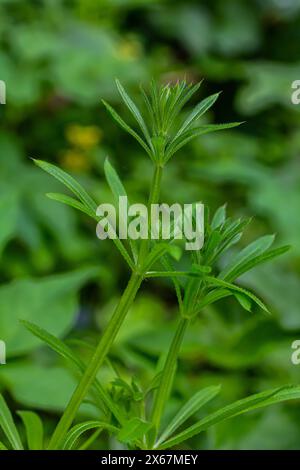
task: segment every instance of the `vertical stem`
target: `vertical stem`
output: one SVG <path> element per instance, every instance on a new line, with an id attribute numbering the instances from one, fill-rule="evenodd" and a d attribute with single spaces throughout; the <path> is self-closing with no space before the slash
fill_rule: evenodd
<path id="1" fill-rule="evenodd" d="M 159 386 L 156 392 L 152 409 L 151 421 L 157 433 L 160 425 L 162 415 L 166 404 L 169 398 L 172 387 L 175 374 L 178 356 L 179 355 L 183 339 L 190 320 L 181 316 L 171 345 L 163 368 L 160 381 Z"/>
<path id="2" fill-rule="evenodd" d="M 148 209 L 150 208 L 152 203 L 153 204 L 158 203 L 160 193 L 160 189 L 162 176 L 162 172 L 163 168 L 161 165 L 156 165 L 152 181 L 148 204 Z"/>
<path id="3" fill-rule="evenodd" d="M 140 275 L 133 273 L 126 288 L 116 309 L 102 337 L 90 362 L 84 373 L 67 406 L 51 438 L 48 449 L 52 450 L 59 448 L 61 442 L 70 427 L 79 407 L 86 395 L 97 374 L 97 373 L 118 333 L 129 309 L 133 302 L 142 281 L 142 277 Z"/>
<path id="4" fill-rule="evenodd" d="M 61 443 L 72 423 L 80 406 L 96 376 L 99 369 L 103 363 L 109 350 L 115 339 L 126 317 L 128 311 L 133 302 L 143 280 L 143 274 L 133 272 L 127 286 L 115 311 L 102 337 L 90 362 L 73 394 L 53 434 L 49 444 L 48 449 L 58 449 Z M 159 198 L 162 173 L 162 166 L 156 166 L 152 181 L 148 205 L 149 209 L 152 204 L 157 202 Z M 148 240 L 142 240 L 139 261 L 140 268 L 142 268 L 142 263 L 148 252 Z"/>
<path id="5" fill-rule="evenodd" d="M 151 210 L 151 205 L 158 203 L 159 199 L 161 185 L 162 173 L 163 167 L 159 165 L 156 165 L 152 180 L 150 193 L 148 203 L 148 221 L 149 219 L 149 214 Z M 145 258 L 148 253 L 149 245 L 149 239 L 143 239 L 141 242 L 139 256 L 139 266 L 142 267 L 144 263 Z"/>

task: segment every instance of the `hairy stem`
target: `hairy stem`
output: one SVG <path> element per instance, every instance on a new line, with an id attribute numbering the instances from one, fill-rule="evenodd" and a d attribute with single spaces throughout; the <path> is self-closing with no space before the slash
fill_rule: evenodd
<path id="1" fill-rule="evenodd" d="M 190 320 L 187 318 L 181 317 L 179 322 L 164 364 L 159 385 L 156 392 L 152 409 L 151 421 L 157 433 L 158 432 L 163 412 L 164 412 L 165 406 L 169 398 L 173 383 L 177 364 L 177 360 L 179 355 L 183 339 Z"/>

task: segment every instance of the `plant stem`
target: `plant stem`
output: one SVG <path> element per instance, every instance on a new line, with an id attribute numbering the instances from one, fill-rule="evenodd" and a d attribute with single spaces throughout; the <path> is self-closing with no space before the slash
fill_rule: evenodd
<path id="1" fill-rule="evenodd" d="M 129 309 L 133 302 L 141 284 L 142 280 L 142 276 L 138 274 L 133 273 L 117 307 L 102 337 L 90 362 L 74 392 L 51 438 L 48 449 L 53 450 L 59 448 L 61 441 L 65 436 L 75 417 L 78 409 L 85 397 L 89 389 L 95 378 L 100 367 L 103 363 L 107 354 L 117 335 Z"/>
<path id="2" fill-rule="evenodd" d="M 148 240 L 142 240 L 139 261 L 140 273 L 133 272 L 128 284 L 112 317 L 100 341 L 90 362 L 73 394 L 53 434 L 49 444 L 49 449 L 57 449 L 65 436 L 74 419 L 79 408 L 96 376 L 99 369 L 103 363 L 126 317 L 126 315 L 133 302 L 143 280 L 142 265 L 144 260 L 148 253 Z M 149 209 L 152 204 L 157 202 L 159 198 L 162 174 L 162 166 L 156 166 L 153 176 L 148 204 Z"/>
<path id="3" fill-rule="evenodd" d="M 151 421 L 157 433 L 158 432 L 163 412 L 171 391 L 175 374 L 178 356 L 180 351 L 183 339 L 190 320 L 189 318 L 180 317 L 180 319 L 167 356 L 161 375 L 159 386 L 156 392 L 152 409 Z"/>
<path id="4" fill-rule="evenodd" d="M 162 175 L 163 167 L 159 165 L 156 165 L 152 180 L 150 193 L 148 203 L 148 219 L 150 218 L 149 213 L 150 213 L 152 204 L 158 203 L 159 199 L 161 184 Z M 148 238 L 141 241 L 139 256 L 139 265 L 141 269 L 144 264 L 144 262 L 149 250 L 149 240 Z"/>

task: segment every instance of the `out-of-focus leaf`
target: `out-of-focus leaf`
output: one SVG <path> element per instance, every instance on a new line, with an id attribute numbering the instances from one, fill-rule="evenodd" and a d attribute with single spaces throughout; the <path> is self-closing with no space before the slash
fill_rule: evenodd
<path id="1" fill-rule="evenodd" d="M 9 284 L 0 287 L 0 306 L 1 310 L 0 323 L 1 337 L 6 341 L 8 357 L 18 354 L 28 352 L 34 348 L 39 344 L 39 340 L 24 329 L 18 320 L 22 319 L 31 321 L 48 330 L 56 336 L 64 334 L 70 329 L 74 322 L 78 308 L 78 304 L 77 295 L 78 289 L 91 279 L 96 278 L 99 274 L 99 270 L 96 266 L 64 274 L 60 274 L 39 279 L 27 279 L 17 280 Z"/>
<path id="2" fill-rule="evenodd" d="M 11 393 L 16 402 L 29 409 L 33 408 L 43 410 L 50 412 L 61 413 L 64 409 L 72 394 L 76 386 L 77 381 L 67 368 L 56 366 L 45 366 L 33 364 L 27 361 L 17 361 L 11 364 L 8 364 L 0 369 L 0 384 L 4 387 Z M 99 410 L 89 404 L 82 404 L 81 411 L 87 416 L 94 418 L 99 414 Z"/>
<path id="3" fill-rule="evenodd" d="M 199 411 L 199 409 L 215 397 L 220 391 L 221 386 L 211 386 L 199 391 L 195 395 L 191 397 L 188 401 L 178 412 L 158 439 L 157 446 L 164 441 L 171 435 L 186 421 L 192 416 Z"/>
<path id="4" fill-rule="evenodd" d="M 222 421 L 247 412 L 252 410 L 289 400 L 300 399 L 300 387 L 291 385 L 262 392 L 240 400 L 219 410 L 204 418 L 197 423 L 176 436 L 168 440 L 158 447 L 161 449 L 169 448 L 182 442 L 218 423 Z"/>
<path id="5" fill-rule="evenodd" d="M 240 89 L 237 98 L 237 104 L 239 109 L 244 113 L 249 115 L 260 112 L 276 104 L 288 107 L 292 107 L 291 100 L 287 97 L 286 90 L 291 90 L 291 85 L 297 76 L 299 68 L 299 63 L 294 62 L 290 64 L 263 61 L 246 63 L 244 66 L 244 72 L 247 79 L 248 83 Z"/>
<path id="6" fill-rule="evenodd" d="M 43 424 L 39 416 L 35 413 L 31 411 L 18 411 L 18 414 L 21 418 L 23 422 L 25 427 L 28 445 L 29 450 L 43 450 Z"/>
<path id="7" fill-rule="evenodd" d="M 284 330 L 298 330 L 300 326 L 299 309 L 300 296 L 298 275 L 278 265 L 274 266 L 266 265 L 264 266 L 260 266 L 254 271 L 247 272 L 244 276 L 244 282 L 266 299 L 269 305 L 271 305 L 278 322 Z"/>
<path id="8" fill-rule="evenodd" d="M 1 181 L 0 194 L 0 255 L 2 250 L 6 244 L 15 234 L 17 230 L 17 222 L 19 210 L 19 193 L 18 189 L 13 188 L 9 186 L 3 181 Z"/>
<path id="9" fill-rule="evenodd" d="M 12 446 L 13 450 L 22 450 L 23 448 L 21 440 L 17 429 L 10 411 L 2 395 L 0 395 L 0 427 Z"/>
<path id="10" fill-rule="evenodd" d="M 226 204 L 225 204 L 218 208 L 213 217 L 211 222 L 211 226 L 212 230 L 216 229 L 223 224 L 226 218 Z"/>

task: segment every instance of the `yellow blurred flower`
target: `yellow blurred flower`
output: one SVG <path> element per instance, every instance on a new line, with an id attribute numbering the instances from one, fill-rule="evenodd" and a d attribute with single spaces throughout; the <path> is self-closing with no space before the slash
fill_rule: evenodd
<path id="1" fill-rule="evenodd" d="M 136 59 L 140 57 L 142 53 L 142 47 L 140 42 L 136 39 L 124 39 L 119 45 L 117 51 L 117 55 L 123 59 L 128 60 L 132 60 Z"/>
<path id="2" fill-rule="evenodd" d="M 98 127 L 94 126 L 83 126 L 75 124 L 67 126 L 66 133 L 66 137 L 71 144 L 82 149 L 88 149 L 94 147 L 98 144 L 101 139 L 102 135 L 102 131 Z"/>
<path id="3" fill-rule="evenodd" d="M 84 171 L 89 169 L 90 167 L 90 163 L 86 155 L 82 153 L 79 151 L 74 150 L 70 149 L 72 150 L 67 150 L 62 153 L 61 158 L 61 163 L 63 167 L 69 170 L 74 171 Z"/>

